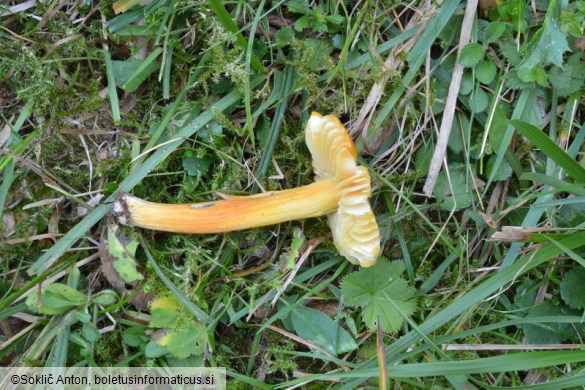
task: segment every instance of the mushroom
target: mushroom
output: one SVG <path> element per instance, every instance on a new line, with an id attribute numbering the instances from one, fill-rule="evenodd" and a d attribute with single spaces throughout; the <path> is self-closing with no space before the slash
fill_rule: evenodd
<path id="1" fill-rule="evenodd" d="M 334 243 L 339 252 L 352 263 L 367 267 L 375 264 L 380 251 L 380 236 L 378 227 L 368 199 L 371 195 L 370 177 L 366 168 L 357 165 L 355 145 L 338 118 L 332 115 L 324 116 L 313 112 L 308 122 L 305 134 L 306 142 L 313 159 L 315 182 L 298 188 L 279 191 L 271 191 L 249 196 L 234 196 L 222 195 L 222 200 L 191 204 L 164 204 L 149 202 L 135 197 L 127 193 L 120 193 L 113 204 L 112 212 L 121 224 L 168 232 L 198 234 L 227 232 L 270 225 L 283 222 L 327 215 Z"/>

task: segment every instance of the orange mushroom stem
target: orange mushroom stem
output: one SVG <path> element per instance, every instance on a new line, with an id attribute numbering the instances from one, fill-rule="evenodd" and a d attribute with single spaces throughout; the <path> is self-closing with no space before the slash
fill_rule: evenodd
<path id="1" fill-rule="evenodd" d="M 313 166 L 316 176 L 316 182 L 302 187 L 280 191 L 272 191 L 249 196 L 222 196 L 226 199 L 193 204 L 164 204 L 149 202 L 125 193 L 120 193 L 111 209 L 121 224 L 168 232 L 200 234 L 227 232 L 270 225 L 295 220 L 327 215 L 336 247 L 350 262 L 367 267 L 375 264 L 380 250 L 380 237 L 378 227 L 368 200 L 371 195 L 370 178 L 367 169 L 357 166 L 355 145 L 337 118 L 330 115 L 325 117 L 313 112 L 306 128 L 306 141 L 313 158 Z"/>

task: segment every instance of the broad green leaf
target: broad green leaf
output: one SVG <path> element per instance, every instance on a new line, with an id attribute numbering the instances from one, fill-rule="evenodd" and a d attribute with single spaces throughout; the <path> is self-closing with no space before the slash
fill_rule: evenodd
<path id="1" fill-rule="evenodd" d="M 570 336 L 571 326 L 570 324 L 560 323 L 538 323 L 536 324 L 528 323 L 521 326 L 529 343 L 536 344 L 557 344 L 568 338 Z M 549 301 L 545 301 L 531 309 L 526 317 L 555 316 L 562 316 L 563 314 L 561 309 L 556 305 Z"/>
<path id="2" fill-rule="evenodd" d="M 585 269 L 580 268 L 569 271 L 565 274 L 560 284 L 560 288 L 561 296 L 568 306 L 574 309 L 585 309 L 585 290 L 583 287 L 585 284 Z"/>
<path id="3" fill-rule="evenodd" d="M 527 311 L 531 307 L 533 306 L 540 284 L 537 280 L 526 280 L 519 285 L 516 289 L 516 292 L 514 296 L 514 305 L 523 311 Z"/>
<path id="4" fill-rule="evenodd" d="M 212 121 L 198 132 L 198 136 L 203 140 L 208 143 L 212 143 L 218 145 L 222 142 L 220 137 L 223 133 L 223 129 L 222 125 L 215 121 Z"/>
<path id="5" fill-rule="evenodd" d="M 492 82 L 497 72 L 496 65 L 492 62 L 487 61 L 483 61 L 476 67 L 476 71 L 475 75 L 478 80 L 479 81 L 484 84 L 488 84 Z"/>
<path id="6" fill-rule="evenodd" d="M 512 120 L 510 123 L 525 137 L 543 152 L 548 157 L 554 161 L 568 173 L 568 174 L 581 183 L 585 183 L 585 169 L 580 165 L 538 128 L 528 123 L 518 120 Z"/>
<path id="7" fill-rule="evenodd" d="M 459 92 L 462 95 L 466 95 L 470 94 L 473 89 L 474 84 L 474 80 L 472 71 L 468 70 L 463 73 Z"/>
<path id="8" fill-rule="evenodd" d="M 473 67 L 479 63 L 483 57 L 484 53 L 484 47 L 477 43 L 469 43 L 465 45 L 461 51 L 459 62 L 462 65 L 466 67 Z"/>
<path id="9" fill-rule="evenodd" d="M 299 0 L 293 0 L 286 3 L 287 10 L 293 13 L 306 14 L 312 12 L 312 10 L 305 1 Z"/>
<path id="10" fill-rule="evenodd" d="M 291 318 L 293 327 L 297 335 L 304 339 L 314 343 L 333 355 L 337 355 L 357 349 L 357 345 L 351 335 L 324 313 L 318 310 L 303 306 L 299 306 L 291 312 Z"/>
<path id="11" fill-rule="evenodd" d="M 440 173 L 435 187 L 433 191 L 437 201 L 442 209 L 450 211 L 453 210 L 459 210 L 470 206 L 474 195 L 469 186 L 465 174 L 465 168 L 463 165 L 457 166 L 450 165 L 449 168 L 449 176 L 444 170 Z"/>
<path id="12" fill-rule="evenodd" d="M 69 335 L 69 341 L 81 347 L 80 351 L 80 355 L 85 357 L 86 356 L 90 356 L 93 351 L 92 345 L 87 341 L 77 332 L 74 332 Z"/>
<path id="13" fill-rule="evenodd" d="M 531 68 L 525 67 L 519 67 L 517 74 L 519 79 L 524 82 L 528 83 L 535 82 L 539 85 L 543 87 L 548 87 L 548 76 L 545 70 L 541 66 L 537 65 L 537 66 Z"/>
<path id="14" fill-rule="evenodd" d="M 160 297 L 154 300 L 151 305 L 151 314 L 150 327 L 165 328 L 163 336 L 155 336 L 156 343 L 177 358 L 185 358 L 195 354 L 196 355 L 202 354 L 206 343 L 208 342 L 206 327 L 192 318 L 175 295 L 171 295 L 164 297 Z M 151 346 L 152 353 L 157 353 L 161 352 Z"/>
<path id="15" fill-rule="evenodd" d="M 497 157 L 493 156 L 488 160 L 486 171 L 487 175 L 491 177 L 493 176 L 493 181 L 499 181 L 508 179 L 513 174 L 513 170 L 510 164 L 505 158 L 502 162 L 498 168 L 498 172 L 492 173 L 492 172 L 496 158 Z"/>
<path id="16" fill-rule="evenodd" d="M 565 65 L 564 68 L 554 67 L 550 70 L 549 74 L 549 78 L 552 85 L 553 86 L 562 93 L 567 89 L 569 89 L 573 86 L 572 83 L 572 66 L 568 65 Z M 581 86 L 577 85 L 577 89 Z"/>
<path id="17" fill-rule="evenodd" d="M 306 63 L 310 70 L 316 71 L 322 69 L 327 66 L 328 60 L 330 60 L 330 55 L 333 49 L 333 45 L 329 42 L 325 40 L 320 40 L 309 38 L 303 40 L 303 44 L 304 48 L 307 52 L 311 54 Z"/>
<path id="18" fill-rule="evenodd" d="M 309 21 L 308 16 L 304 15 L 305 16 L 301 16 L 294 24 L 294 29 L 297 31 L 301 32 L 307 28 L 309 24 Z"/>
<path id="19" fill-rule="evenodd" d="M 585 202 L 579 202 L 581 203 L 567 204 L 563 206 L 558 209 L 556 215 L 556 219 L 560 227 L 577 227 L 580 225 L 585 223 Z M 584 190 L 582 186 L 578 190 Z"/>
<path id="20" fill-rule="evenodd" d="M 500 48 L 502 53 L 506 59 L 510 62 L 510 64 L 515 66 L 519 64 L 521 64 L 520 63 L 522 59 L 519 52 L 518 51 L 516 46 L 508 42 L 501 42 L 500 44 Z"/>
<path id="21" fill-rule="evenodd" d="M 107 248 L 108 254 L 111 259 L 113 267 L 124 283 L 132 283 L 143 279 L 143 275 L 137 271 L 135 259 L 135 254 L 138 244 L 137 240 L 132 240 L 125 236 L 119 228 L 117 224 L 112 223 L 108 225 L 108 237 Z"/>
<path id="22" fill-rule="evenodd" d="M 525 277 L 527 272 L 559 255 L 565 251 L 558 246 L 551 243 L 545 243 L 538 251 L 528 253 L 482 282 L 450 303 L 447 307 L 431 315 L 423 322 L 419 322 L 416 329 L 398 338 L 386 347 L 385 352 L 394 378 L 398 377 L 397 373 L 405 364 L 399 364 L 403 356 L 413 345 L 421 340 L 421 334 L 431 335 L 445 326 L 449 326 L 462 315 L 476 307 L 478 302 L 483 301 L 515 281 L 521 276 Z M 549 361 L 545 363 L 543 359 L 558 359 L 561 352 L 570 352 L 572 361 L 583 361 L 585 357 L 585 352 L 577 351 L 552 351 L 548 353 L 521 353 L 498 356 L 498 361 L 503 358 L 502 372 L 506 372 L 523 369 L 518 367 L 519 364 L 528 364 L 525 359 L 533 356 L 535 360 L 529 364 L 530 369 L 536 368 L 535 363 L 540 367 L 559 363 Z M 578 232 L 565 236 L 561 241 L 566 248 L 573 249 L 583 245 L 585 238 L 585 232 Z M 362 372 L 368 372 L 371 376 L 379 374 L 376 359 L 370 359 L 356 369 Z M 487 358 L 473 364 L 478 364 L 476 369 L 494 372 L 493 366 L 485 366 L 493 363 L 493 359 Z M 368 378 L 357 378 L 351 377 L 343 389 L 351 389 L 357 387 Z M 416 362 L 411 368 L 409 378 L 421 377 L 421 362 Z M 445 367 L 442 362 L 433 362 L 428 364 L 428 368 L 439 366 L 443 369 L 435 371 L 435 375 L 445 375 Z M 460 365 L 469 363 L 464 361 L 453 365 L 451 373 L 457 372 L 469 375 L 469 370 L 462 370 Z M 311 378 L 303 377 L 304 382 Z M 507 359 L 514 355 L 513 361 Z M 583 378 L 579 378 L 580 384 Z"/>
<path id="23" fill-rule="evenodd" d="M 421 175 L 426 176 L 429 170 L 430 164 L 435 146 L 434 142 L 432 140 L 423 144 L 416 154 L 415 159 L 417 170 Z"/>
<path id="24" fill-rule="evenodd" d="M 89 348 L 90 345 L 89 344 L 79 333 L 75 332 L 74 332 L 70 334 L 69 340 L 75 344 L 80 346 L 84 348 Z"/>
<path id="25" fill-rule="evenodd" d="M 150 340 L 146 346 L 145 351 L 145 356 L 149 358 L 155 358 L 163 356 L 168 354 L 169 352 L 167 348 L 158 344 L 155 340 Z"/>
<path id="26" fill-rule="evenodd" d="M 560 12 L 561 4 L 561 0 L 550 1 L 545 20 L 542 26 L 532 39 L 527 48 L 528 57 L 521 63 L 520 68 L 525 68 L 529 70 L 539 65 L 548 64 L 552 64 L 561 67 L 563 63 L 563 54 L 570 50 L 567 41 L 566 36 L 560 29 L 558 23 L 558 16 Z"/>
<path id="27" fill-rule="evenodd" d="M 470 99 L 470 108 L 476 113 L 480 113 L 486 110 L 489 103 L 487 94 L 484 92 L 482 88 L 476 88 L 475 92 Z"/>
<path id="28" fill-rule="evenodd" d="M 95 294 L 91 297 L 91 301 L 98 304 L 103 306 L 107 306 L 111 305 L 116 301 L 118 297 L 115 291 L 111 290 L 103 290 Z"/>
<path id="29" fill-rule="evenodd" d="M 193 156 L 191 156 L 183 159 L 182 165 L 184 170 L 186 171 L 188 175 L 193 176 L 200 176 L 206 173 L 209 169 L 214 160 L 209 157 L 205 157 L 201 158 Z"/>
<path id="30" fill-rule="evenodd" d="M 502 22 L 492 22 L 485 28 L 484 35 L 484 43 L 487 44 L 492 43 L 498 41 L 501 36 L 505 33 L 506 29 L 506 24 Z"/>
<path id="31" fill-rule="evenodd" d="M 153 53 L 151 55 L 145 60 L 132 59 L 124 61 L 112 61 L 112 67 L 115 81 L 118 86 L 128 92 L 132 92 L 136 90 L 145 79 L 160 68 L 160 63 L 153 60 L 157 57 L 151 58 Z M 163 51 L 160 48 L 155 54 L 159 54 Z"/>
<path id="32" fill-rule="evenodd" d="M 91 314 L 89 312 L 88 307 L 87 305 L 83 305 L 75 310 L 74 314 L 77 320 L 83 323 L 85 323 L 89 322 L 92 318 Z"/>
<path id="33" fill-rule="evenodd" d="M 178 299 L 173 295 L 168 295 L 170 296 L 156 298 L 151 305 L 151 315 L 150 326 L 153 327 L 163 328 L 167 327 L 170 328 L 174 326 L 180 314 L 181 305 Z"/>
<path id="34" fill-rule="evenodd" d="M 456 117 L 453 123 L 451 132 L 449 136 L 449 140 L 448 143 L 449 149 L 456 153 L 459 153 L 463 151 L 465 144 L 463 139 L 464 129 L 462 132 L 462 128 L 465 129 L 469 124 L 469 120 L 465 114 L 466 113 L 455 112 Z"/>
<path id="35" fill-rule="evenodd" d="M 526 1 L 524 0 L 510 0 L 506 1 L 498 1 L 497 4 L 499 4 L 496 10 L 500 18 L 507 20 L 511 20 L 513 28 L 517 31 L 524 32 L 527 26 L 526 17 L 525 19 Z"/>
<path id="36" fill-rule="evenodd" d="M 80 292 L 64 284 L 58 283 L 52 283 L 42 289 L 40 298 L 37 294 L 32 294 L 27 297 L 26 304 L 34 311 L 45 314 L 55 315 L 64 313 L 83 304 L 88 302 L 88 297 Z"/>
<path id="37" fill-rule="evenodd" d="M 82 328 L 82 332 L 81 332 L 84 339 L 90 342 L 94 342 L 98 340 L 99 339 L 101 335 L 99 331 L 94 324 L 90 322 L 85 322 L 87 323 L 83 323 Z"/>
<path id="38" fill-rule="evenodd" d="M 203 354 L 205 346 L 208 341 L 206 329 L 204 325 L 191 320 L 178 325 L 176 329 L 168 333 L 158 340 L 158 344 L 167 348 L 170 353 L 174 356 L 181 359 L 186 358 L 192 355 L 199 355 Z"/>
<path id="39" fill-rule="evenodd" d="M 326 21 L 333 24 L 338 26 L 343 24 L 346 18 L 340 15 L 336 14 L 337 15 L 328 15 L 325 17 Z"/>
<path id="40" fill-rule="evenodd" d="M 135 327 L 125 329 L 122 336 L 124 343 L 130 346 L 135 347 L 139 347 L 142 345 L 147 343 L 150 339 L 146 334 L 144 328 Z"/>
<path id="41" fill-rule="evenodd" d="M 576 92 L 582 87 L 585 79 L 585 53 L 582 52 L 572 55 L 562 68 L 558 67 L 552 67 L 549 72 L 549 80 L 552 85 L 557 88 L 559 96 L 567 96 Z"/>
<path id="42" fill-rule="evenodd" d="M 344 293 L 346 305 L 357 306 L 363 308 L 362 317 L 368 328 L 372 330 L 376 329 L 377 319 L 380 318 L 382 331 L 393 333 L 397 331 L 402 323 L 404 316 L 410 316 L 417 308 L 415 296 L 416 290 L 412 287 L 400 276 L 405 270 L 404 263 L 397 261 L 390 263 L 386 261 L 379 261 L 375 266 L 362 269 L 347 276 L 343 281 L 341 286 Z"/>
<path id="43" fill-rule="evenodd" d="M 295 41 L 296 40 L 293 29 L 289 27 L 285 27 L 280 29 L 275 33 L 275 36 L 276 44 L 281 47 L 284 47 L 292 45 Z"/>
<path id="44" fill-rule="evenodd" d="M 324 15 L 320 12 L 315 12 L 313 16 L 312 14 L 311 20 L 312 18 L 312 26 L 313 30 L 320 32 L 326 32 L 328 31 L 328 27 L 323 17 Z"/>

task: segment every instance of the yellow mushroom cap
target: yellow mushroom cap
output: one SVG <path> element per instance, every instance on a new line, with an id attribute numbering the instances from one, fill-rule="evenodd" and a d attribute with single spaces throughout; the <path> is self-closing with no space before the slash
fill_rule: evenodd
<path id="1" fill-rule="evenodd" d="M 328 221 L 332 232 L 334 243 L 339 252 L 352 263 L 367 267 L 375 264 L 380 251 L 380 236 L 377 223 L 368 200 L 371 195 L 370 177 L 366 168 L 358 166 L 356 160 L 357 154 L 354 143 L 337 117 L 330 115 L 324 117 L 314 111 L 308 122 L 305 134 L 306 142 L 313 159 L 313 167 L 317 181 L 328 179 L 334 179 L 341 194 L 337 211 L 328 214 Z"/>

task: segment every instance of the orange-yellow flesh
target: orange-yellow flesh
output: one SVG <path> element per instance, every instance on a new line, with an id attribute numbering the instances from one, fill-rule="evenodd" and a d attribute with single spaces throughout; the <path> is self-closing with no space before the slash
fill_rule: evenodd
<path id="1" fill-rule="evenodd" d="M 252 196 L 232 197 L 222 200 L 193 204 L 164 204 L 149 202 L 128 195 L 124 199 L 128 212 L 127 224 L 144 228 L 169 232 L 198 234 L 227 232 L 264 226 L 276 224 L 288 221 L 316 217 L 331 213 L 337 209 L 341 194 L 332 178 L 301 187 L 289 190 L 269 192 Z"/>

